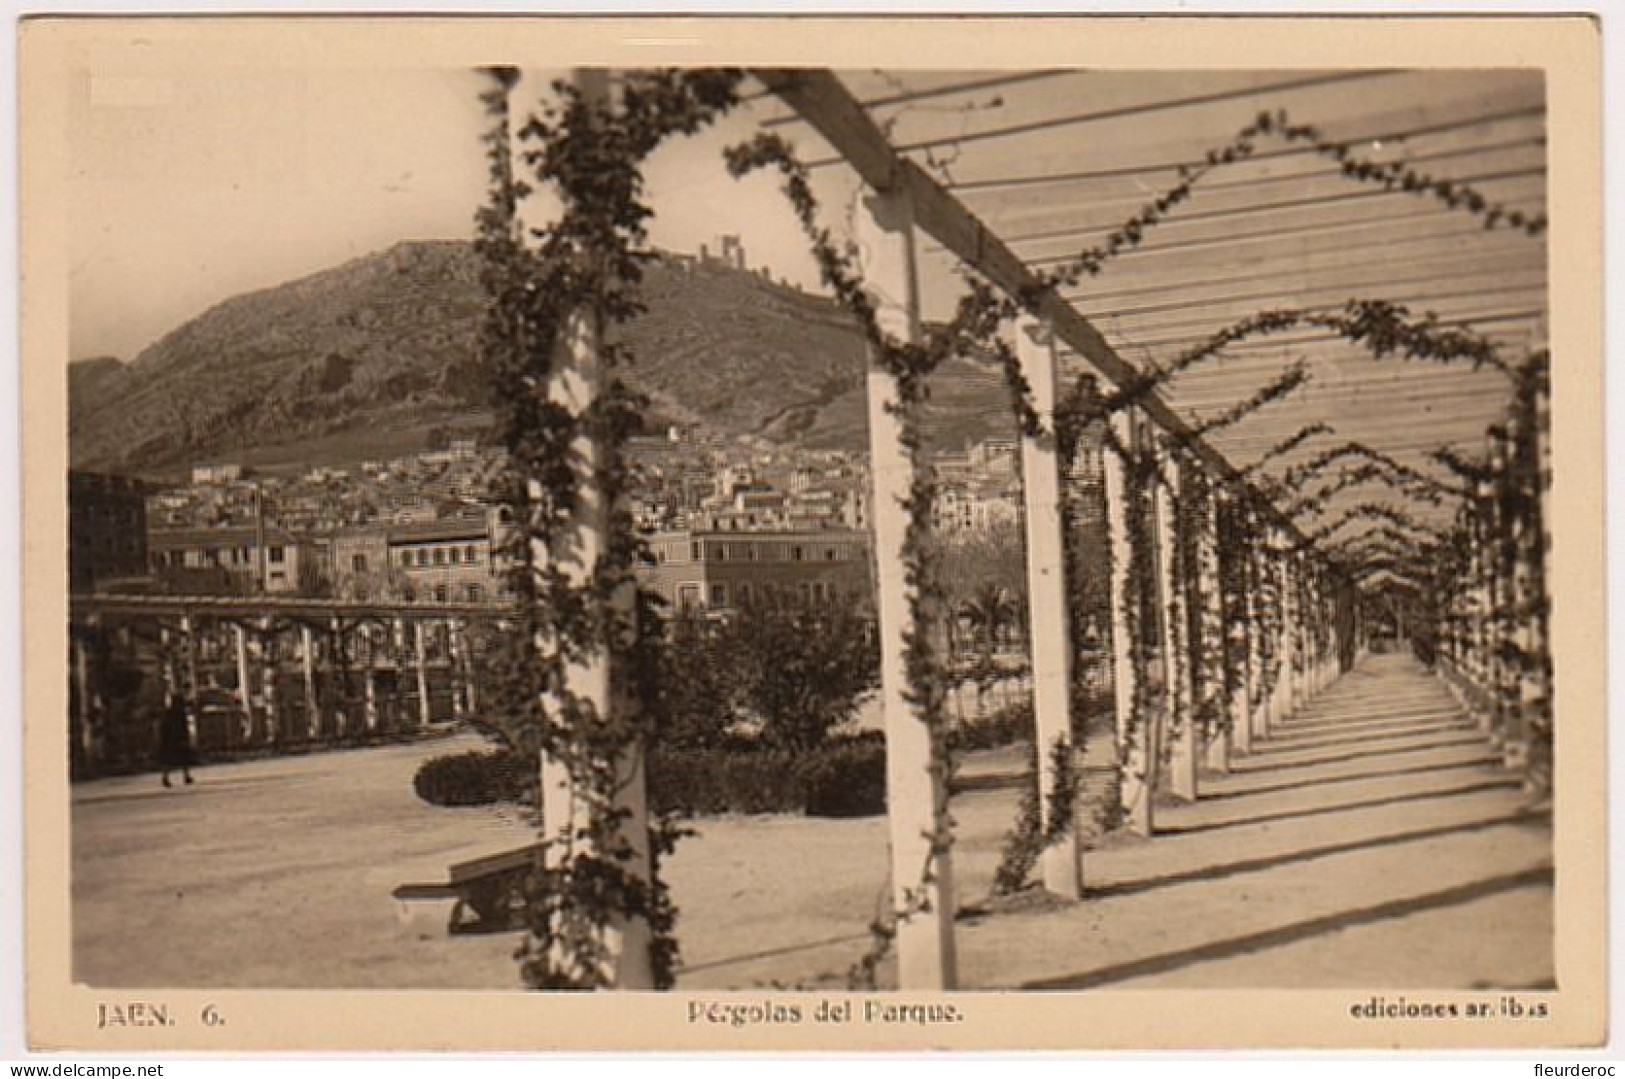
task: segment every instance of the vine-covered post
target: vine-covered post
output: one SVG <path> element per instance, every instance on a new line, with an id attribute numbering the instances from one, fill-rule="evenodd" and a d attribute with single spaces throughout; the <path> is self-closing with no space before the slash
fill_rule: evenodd
<path id="1" fill-rule="evenodd" d="M 197 668 L 197 643 L 194 623 L 190 615 L 183 613 L 179 621 L 179 630 L 184 659 L 183 682 L 176 684 L 184 690 L 182 695 L 186 710 L 186 719 L 190 744 L 198 746 L 199 732 L 199 682 Z"/>
<path id="2" fill-rule="evenodd" d="M 1475 487 L 1475 503 L 1470 522 L 1470 554 L 1472 607 L 1471 622 L 1470 707 L 1481 731 L 1494 737 L 1494 721 L 1489 658 L 1493 640 L 1491 622 L 1495 614 L 1491 583 L 1493 575 L 1490 559 L 1491 545 L 1490 507 L 1493 501 L 1493 490 L 1488 480 L 1480 480 Z"/>
<path id="3" fill-rule="evenodd" d="M 1208 723 L 1205 764 L 1219 773 L 1229 772 L 1232 738 L 1230 718 L 1227 663 L 1229 652 L 1220 561 L 1217 504 L 1211 482 L 1204 476 L 1201 485 L 1202 497 L 1197 507 L 1195 549 L 1197 595 L 1200 606 L 1193 623 L 1200 630 L 1200 641 L 1196 652 L 1203 667 L 1202 688 L 1205 716 Z"/>
<path id="4" fill-rule="evenodd" d="M 83 761 L 88 770 L 95 764 L 98 717 L 94 697 L 89 651 L 86 645 L 87 629 L 82 628 L 71 635 L 75 681 L 77 696 L 80 750 Z"/>
<path id="5" fill-rule="evenodd" d="M 1552 546 L 1549 529 L 1550 435 L 1549 357 L 1542 351 L 1540 375 L 1533 389 L 1529 410 L 1528 459 L 1525 470 L 1529 518 L 1526 524 L 1524 557 L 1531 577 L 1531 608 L 1525 615 L 1530 627 L 1531 644 L 1522 695 L 1530 739 L 1530 757 L 1524 786 L 1530 794 L 1543 795 L 1551 790 L 1553 740 L 1555 736 L 1551 658 L 1549 574 L 1545 570 L 1545 559 Z"/>
<path id="6" fill-rule="evenodd" d="M 352 686 L 348 648 L 344 635 L 343 621 L 335 614 L 330 620 L 328 627 L 328 647 L 331 672 L 334 676 L 333 681 L 336 704 L 333 713 L 333 733 L 335 737 L 342 738 L 350 733 L 352 704 L 351 700 Z"/>
<path id="7" fill-rule="evenodd" d="M 548 535 L 530 534 L 530 565 L 557 575 L 563 590 L 585 604 L 584 617 L 594 625 L 633 627 L 636 603 L 635 584 L 627 578 L 603 595 L 597 578 L 611 558 L 618 511 L 604 480 L 614 453 L 605 436 L 588 418 L 601 406 L 609 377 L 604 352 L 604 312 L 587 300 L 565 312 L 554 336 L 542 394 L 558 418 L 572 426 L 565 466 L 570 471 L 568 510 Z M 635 739 L 612 749 L 602 766 L 615 772 L 608 806 L 597 807 L 585 771 L 600 766 L 585 743 L 570 748 L 586 762 L 578 771 L 567 758 L 544 747 L 539 757 L 544 867 L 562 878 L 573 859 L 615 865 L 631 887 L 647 893 L 654 879 L 642 747 Z M 596 912 L 574 925 L 580 912 L 562 908 L 545 915 L 550 942 L 543 960 L 568 982 L 624 990 L 655 989 L 652 927 L 644 915 L 614 909 L 599 922 Z M 612 633 L 570 635 L 546 625 L 538 627 L 537 651 L 543 656 L 561 654 L 562 684 L 550 692 L 549 707 L 562 722 L 609 731 L 634 714 L 624 671 L 617 671 Z M 571 75 L 591 126 L 610 103 L 609 70 L 577 67 Z M 590 936 L 602 969 L 580 970 L 571 937 L 580 931 Z M 527 496 L 533 506 L 552 507 L 555 494 L 533 475 L 526 478 Z M 521 198 L 515 211 L 521 246 L 530 244 L 532 231 Z M 514 160 L 523 160 L 531 151 L 522 141 L 528 134 L 521 126 L 511 131 Z M 614 251 L 594 249 L 586 239 L 575 255 L 584 259 L 610 259 Z M 615 818 L 606 828 L 596 827 L 595 816 L 605 810 Z M 592 138 L 593 129 L 572 132 L 579 138 Z M 547 84 L 541 72 L 530 82 Z"/>
<path id="8" fill-rule="evenodd" d="M 314 633 L 309 623 L 300 623 L 300 645 L 307 740 L 314 742 L 318 739 L 320 732 L 320 713 L 316 678 Z"/>
<path id="9" fill-rule="evenodd" d="M 377 667 L 377 647 L 375 637 L 376 626 L 372 623 L 364 622 L 358 626 L 362 647 L 361 661 L 363 680 L 363 710 L 365 729 L 369 735 L 377 731 L 379 724 L 376 677 Z"/>
<path id="10" fill-rule="evenodd" d="M 240 623 L 233 623 L 232 627 L 236 661 L 237 695 L 240 712 L 239 726 L 241 743 L 246 746 L 252 741 L 254 720 L 251 685 L 251 670 L 249 662 L 246 628 Z"/>
<path id="11" fill-rule="evenodd" d="M 1279 528 L 1271 526 L 1268 546 L 1270 583 L 1278 616 L 1278 623 L 1274 628 L 1273 652 L 1275 659 L 1273 680 L 1270 686 L 1269 707 L 1266 723 L 1266 735 L 1278 726 L 1291 712 L 1290 704 L 1292 659 L 1291 574 L 1289 547 Z"/>
<path id="12" fill-rule="evenodd" d="M 1506 425 L 1506 437 L 1497 441 L 1493 458 L 1498 482 L 1497 515 L 1498 592 L 1496 618 L 1497 635 L 1495 692 L 1504 767 L 1522 774 L 1528 763 L 1522 696 L 1523 629 L 1528 591 L 1528 577 L 1520 552 L 1520 514 L 1517 499 L 1518 480 L 1514 469 L 1515 449 L 1521 434 L 1516 406 Z"/>
<path id="13" fill-rule="evenodd" d="M 911 640 L 930 628 L 915 621 L 923 583 L 910 575 L 910 503 L 916 477 L 914 453 L 907 441 L 904 408 L 910 408 L 897 375 L 872 356 L 866 383 L 881 663 L 881 690 L 887 754 L 887 804 L 899 987 L 907 991 L 954 989 L 957 980 L 951 852 L 940 843 L 947 799 L 944 750 L 926 711 L 912 690 L 906 659 Z M 865 281 L 880 327 L 895 341 L 916 342 L 922 337 L 912 207 L 904 192 L 869 193 L 857 223 Z"/>
<path id="14" fill-rule="evenodd" d="M 413 619 L 412 624 L 412 634 L 416 683 L 419 726 L 428 727 L 433 721 L 428 672 L 424 624 L 421 619 Z"/>
<path id="15" fill-rule="evenodd" d="M 1152 726 L 1137 714 L 1136 704 L 1147 688 L 1139 684 L 1135 655 L 1143 646 L 1137 637 L 1139 592 L 1134 574 L 1136 536 L 1144 527 L 1140 480 L 1134 474 L 1142 471 L 1136 459 L 1138 428 L 1133 409 L 1125 408 L 1112 412 L 1107 420 L 1111 437 L 1102 452 L 1107 533 L 1115 730 L 1120 771 L 1120 803 L 1132 830 L 1147 837 L 1153 831 L 1152 800 L 1155 754 L 1146 753 L 1145 732 Z"/>
<path id="16" fill-rule="evenodd" d="M 1188 801 L 1197 799 L 1197 737 L 1194 712 L 1191 707 L 1190 648 L 1186 589 L 1182 581 L 1178 505 L 1186 495 L 1183 464 L 1177 452 L 1159 452 L 1161 469 L 1154 493 L 1159 618 L 1164 685 L 1162 720 L 1168 730 L 1171 787 L 1175 795 Z"/>
<path id="17" fill-rule="evenodd" d="M 1229 522 L 1218 552 L 1222 565 L 1221 579 L 1229 582 L 1235 593 L 1230 598 L 1231 608 L 1241 616 L 1233 625 L 1226 627 L 1227 634 L 1235 638 L 1233 676 L 1229 701 L 1229 726 L 1233 749 L 1243 754 L 1252 753 L 1252 701 L 1255 695 L 1257 675 L 1256 644 L 1259 631 L 1254 590 L 1249 583 L 1249 558 L 1242 539 L 1243 508 L 1235 504 L 1228 488 L 1219 491 L 1219 519 Z"/>
<path id="18" fill-rule="evenodd" d="M 1057 774 L 1058 757 L 1064 753 L 1072 760 L 1072 775 L 1077 773 L 1075 726 L 1071 712 L 1073 646 L 1068 604 L 1071 584 L 1066 578 L 1062 480 L 1056 442 L 1057 360 L 1050 326 L 1023 314 L 1015 325 L 1016 354 L 1042 430 L 1022 434 L 1022 469 L 1026 530 L 1029 632 L 1042 834 L 1063 838 L 1046 846 L 1042 859 L 1044 885 L 1051 893 L 1074 900 L 1082 893 L 1081 838 L 1074 807 L 1071 821 L 1056 822 L 1049 819 L 1056 810 L 1056 791 L 1070 782 L 1067 776 Z"/>
<path id="19" fill-rule="evenodd" d="M 263 706 L 265 717 L 265 740 L 268 745 L 275 746 L 282 735 L 277 690 L 277 683 L 279 656 L 276 626 L 270 617 L 263 617 L 258 621 L 258 638 L 263 668 Z"/>
<path id="20" fill-rule="evenodd" d="M 1259 522 L 1256 510 L 1250 506 L 1246 508 L 1245 530 L 1248 538 L 1246 557 L 1247 585 L 1249 596 L 1249 617 L 1252 627 L 1249 644 L 1249 668 L 1251 680 L 1248 703 L 1251 740 L 1263 740 L 1270 734 L 1275 667 L 1279 653 L 1276 618 L 1278 604 L 1269 602 L 1273 586 L 1273 565 L 1267 532 Z"/>
<path id="21" fill-rule="evenodd" d="M 462 675 L 462 651 L 459 628 L 451 619 L 443 620 L 442 627 L 446 643 L 446 671 L 451 700 L 452 717 L 454 721 L 461 721 L 465 715 L 468 690 L 467 681 Z"/>

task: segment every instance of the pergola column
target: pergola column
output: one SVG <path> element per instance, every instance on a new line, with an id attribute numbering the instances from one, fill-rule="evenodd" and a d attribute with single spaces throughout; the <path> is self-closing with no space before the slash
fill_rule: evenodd
<path id="1" fill-rule="evenodd" d="M 577 494 L 573 518 L 557 531 L 551 544 L 532 539 L 534 565 L 550 565 L 578 589 L 589 588 L 600 561 L 611 553 L 615 509 L 599 481 L 599 468 L 609 462 L 610 448 L 583 426 L 572 440 L 569 457 Z M 546 386 L 547 399 L 573 416 L 584 416 L 599 400 L 604 383 L 601 314 L 587 304 L 568 314 L 556 339 Z M 617 862 L 625 875 L 646 884 L 653 879 L 642 745 L 629 744 L 611 764 L 618 775 L 612 809 L 620 815 L 615 839 L 629 854 Z M 568 763 L 543 751 L 540 772 L 545 861 L 559 866 L 572 851 L 579 853 L 583 842 L 576 834 L 594 812 L 589 792 L 577 790 Z M 576 708 L 603 718 L 629 717 L 636 706 L 625 691 L 624 679 L 615 677 L 615 642 L 605 641 L 566 660 L 563 683 Z M 643 917 L 617 917 L 600 929 L 606 954 L 605 970 L 569 972 L 621 990 L 653 989 L 652 929 Z M 610 99 L 609 71 L 601 68 L 576 68 L 571 78 L 586 104 L 604 106 Z M 635 585 L 628 581 L 607 599 L 607 615 L 624 628 L 635 618 Z M 545 634 L 538 643 L 545 653 L 566 644 Z M 528 85 L 546 86 L 546 72 L 526 73 Z M 538 481 L 531 481 L 530 495 L 541 502 L 546 495 Z M 523 160 L 524 146 L 513 145 L 514 161 Z"/>
<path id="2" fill-rule="evenodd" d="M 360 660 L 363 670 L 363 713 L 365 730 L 370 734 L 376 733 L 379 723 L 379 718 L 376 687 L 376 647 L 374 631 L 375 627 L 370 623 L 364 623 L 358 626 L 362 644 L 362 653 Z"/>
<path id="3" fill-rule="evenodd" d="M 1103 474 L 1109 558 L 1109 582 L 1115 730 L 1121 773 L 1120 801 L 1133 832 L 1150 836 L 1153 827 L 1152 800 L 1155 754 L 1146 752 L 1146 735 L 1152 725 L 1148 717 L 1136 716 L 1134 710 L 1137 688 L 1134 655 L 1139 643 L 1132 639 L 1130 611 L 1139 600 L 1129 574 L 1133 556 L 1130 521 L 1145 512 L 1142 503 L 1129 504 L 1128 463 L 1108 445 L 1102 452 Z M 1137 445 L 1138 426 L 1130 409 L 1113 411 L 1108 420 L 1115 444 L 1132 453 Z M 1140 738 L 1131 737 L 1137 723 L 1142 727 Z"/>
<path id="4" fill-rule="evenodd" d="M 278 711 L 277 679 L 278 667 L 277 638 L 272 620 L 265 617 L 259 621 L 258 632 L 263 663 L 263 702 L 266 720 L 265 736 L 267 744 L 275 746 L 281 735 L 281 726 Z"/>
<path id="5" fill-rule="evenodd" d="M 240 623 L 232 623 L 236 663 L 237 683 L 237 695 L 240 713 L 240 743 L 246 746 L 252 742 L 254 722 L 251 685 L 251 668 L 249 664 L 247 634 L 244 626 Z"/>
<path id="6" fill-rule="evenodd" d="M 184 682 L 176 687 L 180 692 L 185 706 L 190 744 L 196 747 L 199 743 L 199 681 L 197 667 L 197 643 L 194 623 L 189 615 L 183 614 L 178 622 L 184 658 Z"/>
<path id="7" fill-rule="evenodd" d="M 1205 743 L 1205 765 L 1220 774 L 1229 772 L 1232 741 L 1227 683 L 1228 634 L 1226 625 L 1218 540 L 1217 503 L 1212 487 L 1204 481 L 1195 545 L 1196 582 L 1201 605 L 1193 624 L 1199 627 L 1199 641 L 1194 662 L 1202 663 L 1202 683 L 1204 699 L 1213 703 L 1211 718 L 1215 725 Z"/>
<path id="8" fill-rule="evenodd" d="M 460 721 L 465 713 L 466 680 L 461 677 L 460 664 L 461 651 L 458 631 L 453 621 L 448 619 L 442 623 L 446 641 L 446 665 L 453 720 Z"/>
<path id="9" fill-rule="evenodd" d="M 1472 658 L 1469 675 L 1472 686 L 1471 708 L 1481 731 L 1490 735 L 1493 744 L 1497 735 L 1494 724 L 1490 656 L 1493 638 L 1491 622 L 1495 615 L 1490 556 L 1491 537 L 1490 516 L 1493 491 L 1487 481 L 1482 481 L 1476 486 L 1477 500 L 1472 517 L 1470 548 L 1472 579 Z"/>
<path id="10" fill-rule="evenodd" d="M 1292 611 L 1292 581 L 1290 561 L 1280 530 L 1273 527 L 1270 532 L 1269 557 L 1269 569 L 1277 598 L 1280 624 L 1275 635 L 1274 652 L 1276 659 L 1276 676 L 1271 690 L 1266 725 L 1271 732 L 1290 714 L 1291 686 L 1293 666 L 1292 646 L 1294 638 Z"/>
<path id="11" fill-rule="evenodd" d="M 334 735 L 341 738 L 349 733 L 350 723 L 350 697 L 351 689 L 350 668 L 341 620 L 335 614 L 330 621 L 329 628 L 332 659 L 338 678 L 338 696 L 339 707 L 334 710 Z"/>
<path id="12" fill-rule="evenodd" d="M 1242 587 L 1241 607 L 1243 632 L 1241 678 L 1231 699 L 1231 728 L 1234 749 L 1244 754 L 1252 753 L 1255 716 L 1253 701 L 1256 693 L 1259 673 L 1259 654 L 1261 630 L 1257 623 L 1258 613 L 1254 589 L 1251 584 L 1251 557 L 1244 552 L 1226 552 L 1226 556 L 1238 559 L 1237 576 Z"/>
<path id="13" fill-rule="evenodd" d="M 321 720 L 316 678 L 314 633 L 309 623 L 300 623 L 300 644 L 307 736 L 310 741 L 315 742 L 320 736 Z"/>
<path id="14" fill-rule="evenodd" d="M 86 630 L 82 628 L 71 634 L 71 643 L 77 703 L 78 736 L 82 759 L 87 768 L 94 763 L 96 755 L 96 733 L 97 711 L 94 699 L 89 654 L 85 641 Z"/>
<path id="15" fill-rule="evenodd" d="M 1042 835 L 1054 835 L 1051 798 L 1058 785 L 1055 755 L 1067 753 L 1075 776 L 1078 766 L 1073 718 L 1071 714 L 1073 642 L 1068 600 L 1071 585 L 1066 576 L 1062 483 L 1056 443 L 1057 360 L 1050 328 L 1026 315 L 1016 324 L 1015 350 L 1043 430 L 1037 435 L 1023 434 L 1021 443 L 1026 530 L 1029 634 L 1042 828 Z M 1075 805 L 1071 820 L 1063 823 L 1064 840 L 1046 845 L 1041 861 L 1046 890 L 1068 899 L 1078 898 L 1082 891 L 1081 837 Z"/>
<path id="16" fill-rule="evenodd" d="M 412 634 L 418 706 L 418 717 L 420 726 L 427 727 L 433 722 L 428 673 L 424 626 L 422 620 L 413 620 L 412 625 Z"/>
<path id="17" fill-rule="evenodd" d="M 866 375 L 875 549 L 879 576 L 877 593 L 881 662 L 881 693 L 887 749 L 887 804 L 899 987 L 907 991 L 954 989 L 957 980 L 951 852 L 937 841 L 946 817 L 945 767 L 939 741 L 910 691 L 905 661 L 907 642 L 921 627 L 916 626 L 917 586 L 905 578 L 910 520 L 906 504 L 914 479 L 915 460 L 904 442 L 905 424 L 897 409 L 905 407 L 896 377 L 872 356 Z M 918 285 L 911 205 L 903 194 L 882 192 L 869 195 L 858 218 L 858 239 L 864 254 L 864 276 L 882 328 L 896 339 L 915 342 L 920 337 Z"/>
<path id="18" fill-rule="evenodd" d="M 1191 801 L 1198 797 L 1197 731 L 1191 701 L 1191 656 L 1187 599 L 1180 563 L 1181 542 L 1177 506 L 1186 493 L 1181 462 L 1177 454 L 1159 450 L 1162 476 L 1154 490 L 1158 603 L 1164 677 L 1163 720 L 1169 733 L 1170 781 L 1174 795 Z"/>
<path id="19" fill-rule="evenodd" d="M 1259 595 L 1273 580 L 1273 562 L 1269 549 L 1269 533 L 1261 527 L 1253 510 L 1248 508 L 1249 550 L 1244 554 L 1246 564 L 1249 620 L 1249 673 L 1251 686 L 1248 701 L 1250 736 L 1253 740 L 1268 738 L 1273 717 L 1274 688 L 1266 683 L 1266 653 L 1279 657 L 1279 645 L 1277 635 L 1262 624 L 1263 605 L 1259 601 Z"/>

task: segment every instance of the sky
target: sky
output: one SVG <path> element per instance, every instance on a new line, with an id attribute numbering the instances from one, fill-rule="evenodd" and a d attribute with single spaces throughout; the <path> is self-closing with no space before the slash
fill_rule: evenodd
<path id="1" fill-rule="evenodd" d="M 408 239 L 469 239 L 486 184 L 480 76 L 464 70 L 201 68 L 162 75 L 80 74 L 71 91 L 69 116 L 70 198 L 69 360 L 111 355 L 128 361 L 157 339 L 225 298 L 302 277 Z M 647 178 L 655 210 L 650 237 L 656 246 L 689 253 L 723 233 L 742 234 L 751 267 L 765 265 L 807 287 L 816 286 L 817 272 L 775 180 L 765 175 L 733 181 L 722 168 L 721 149 L 755 128 L 747 108 L 714 129 L 662 148 L 648 163 Z"/>

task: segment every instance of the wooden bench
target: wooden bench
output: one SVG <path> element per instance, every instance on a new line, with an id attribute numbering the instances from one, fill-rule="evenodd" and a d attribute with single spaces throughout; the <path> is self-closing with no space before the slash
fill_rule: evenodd
<path id="1" fill-rule="evenodd" d="M 455 900 L 448 922 L 448 933 L 488 932 L 514 928 L 522 916 L 525 903 L 524 881 L 533 868 L 542 846 L 537 843 L 452 864 L 444 881 L 402 883 L 393 890 L 392 897 L 401 902 Z"/>

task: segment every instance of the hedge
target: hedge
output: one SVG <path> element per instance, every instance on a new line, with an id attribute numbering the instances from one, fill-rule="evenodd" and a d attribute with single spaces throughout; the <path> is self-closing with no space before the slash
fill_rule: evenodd
<path id="1" fill-rule="evenodd" d="M 791 813 L 828 817 L 858 817 L 885 812 L 885 756 L 883 740 L 877 733 L 840 739 L 805 754 L 771 749 L 655 749 L 646 760 L 649 803 L 656 812 L 677 812 L 689 815 Z M 507 748 L 434 757 L 422 763 L 413 781 L 417 796 L 434 805 L 458 806 L 535 801 L 535 759 Z"/>

